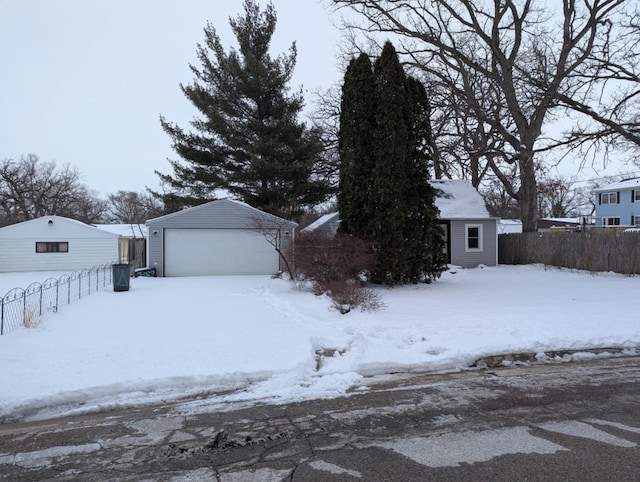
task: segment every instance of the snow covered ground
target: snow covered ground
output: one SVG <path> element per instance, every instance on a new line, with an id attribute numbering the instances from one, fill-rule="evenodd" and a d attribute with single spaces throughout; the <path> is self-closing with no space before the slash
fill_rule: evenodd
<path id="1" fill-rule="evenodd" d="M 640 327 L 633 309 L 640 284 L 640 278 L 606 273 L 597 275 L 533 266 L 503 266 L 491 268 L 453 269 L 434 284 L 377 289 L 385 306 L 377 313 L 352 312 L 343 316 L 333 309 L 329 300 L 298 289 L 284 280 L 261 276 L 132 279 L 129 292 L 102 291 L 63 307 L 58 313 L 48 313 L 37 328 L 21 328 L 0 338 L 0 420 L 30 419 L 162 401 L 233 390 L 215 400 L 281 402 L 342 395 L 350 386 L 366 384 L 365 376 L 401 371 L 451 370 L 466 368 L 480 357 L 504 353 L 606 347 L 625 347 L 633 350 L 640 346 Z M 317 350 L 336 351 L 318 363 Z M 1 285 L 21 286 L 26 282 L 3 279 Z"/>

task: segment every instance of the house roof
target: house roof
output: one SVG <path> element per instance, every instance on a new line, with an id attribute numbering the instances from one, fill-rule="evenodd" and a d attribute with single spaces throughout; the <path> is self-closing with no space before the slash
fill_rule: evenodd
<path id="1" fill-rule="evenodd" d="M 640 178 L 633 178 L 610 184 L 594 189 L 594 192 L 612 191 L 616 190 L 631 189 L 638 187 L 640 187 Z"/>
<path id="2" fill-rule="evenodd" d="M 335 222 L 339 222 L 339 212 L 334 212 L 323 215 L 315 221 L 302 229 L 302 232 L 312 232 L 319 228 L 327 223 Z"/>
<path id="3" fill-rule="evenodd" d="M 148 228 L 143 224 L 94 224 L 93 226 L 103 231 L 111 233 L 116 234 L 123 237 L 138 238 L 146 238 L 148 234 Z"/>
<path id="4" fill-rule="evenodd" d="M 19 230 L 25 229 L 30 225 L 38 225 L 43 222 L 47 224 L 51 222 L 56 226 L 65 225 L 70 226 L 78 232 L 81 230 L 90 231 L 94 233 L 98 233 L 105 237 L 110 236 L 117 237 L 117 234 L 103 231 L 91 225 L 86 224 L 80 221 L 73 219 L 55 215 L 49 215 L 17 223 L 0 228 L 0 236 L 2 233 L 19 232 Z"/>
<path id="5" fill-rule="evenodd" d="M 436 205 L 440 211 L 440 219 L 482 219 L 493 218 L 489 211 L 483 198 L 468 180 L 430 180 L 429 182 L 436 191 Z"/>

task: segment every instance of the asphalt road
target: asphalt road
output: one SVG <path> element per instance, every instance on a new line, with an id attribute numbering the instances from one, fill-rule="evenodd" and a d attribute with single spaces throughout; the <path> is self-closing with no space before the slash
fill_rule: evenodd
<path id="1" fill-rule="evenodd" d="M 19 481 L 51 480 L 248 481 L 430 481 L 553 481 L 640 481 L 640 358 L 616 358 L 520 368 L 479 369 L 459 373 L 397 376 L 369 381 L 371 385 L 342 398 L 283 405 L 269 405 L 240 408 L 219 405 L 214 398 L 163 406 L 29 423 L 0 425 L 0 480 Z"/>

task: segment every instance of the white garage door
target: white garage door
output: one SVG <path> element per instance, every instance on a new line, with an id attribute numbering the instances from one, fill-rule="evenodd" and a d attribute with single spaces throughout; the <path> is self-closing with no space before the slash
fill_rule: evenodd
<path id="1" fill-rule="evenodd" d="M 252 230 L 240 229 L 166 229 L 164 243 L 164 270 L 165 276 L 191 276 L 239 274 L 272 274 L 278 271 L 279 266 L 277 253 L 272 245 L 268 243 L 263 235 Z"/>

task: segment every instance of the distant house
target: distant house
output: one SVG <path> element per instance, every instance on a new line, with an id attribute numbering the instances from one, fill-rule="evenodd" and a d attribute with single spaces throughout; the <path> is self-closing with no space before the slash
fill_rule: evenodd
<path id="1" fill-rule="evenodd" d="M 522 226 L 522 221 L 517 219 L 500 219 L 498 225 L 498 234 L 516 234 L 524 232 Z"/>
<path id="2" fill-rule="evenodd" d="M 304 233 L 311 233 L 311 232 L 325 236 L 331 237 L 336 235 L 340 222 L 338 212 L 334 212 L 323 215 L 315 221 L 301 230 Z"/>
<path id="3" fill-rule="evenodd" d="M 293 239 L 296 223 L 266 213 L 241 202 L 228 199 L 221 199 L 146 221 L 149 233 L 147 247 L 149 267 L 155 268 L 158 276 L 194 276 L 219 275 L 274 274 L 283 268 L 280 257 L 271 241 L 284 245 Z"/>
<path id="4" fill-rule="evenodd" d="M 440 218 L 445 234 L 445 247 L 450 264 L 468 268 L 476 267 L 480 265 L 495 266 L 498 262 L 498 218 L 493 216 L 489 211 L 483 198 L 475 188 L 467 180 L 430 180 L 431 185 L 436 189 L 436 204 L 440 211 Z"/>
<path id="5" fill-rule="evenodd" d="M 595 226 L 640 226 L 640 178 L 634 178 L 611 184 L 595 189 Z"/>
<path id="6" fill-rule="evenodd" d="M 46 216 L 0 228 L 0 272 L 51 271 L 76 271 L 119 261 L 119 236 L 99 229 L 76 220 L 58 216 Z"/>
<path id="7" fill-rule="evenodd" d="M 145 224 L 93 224 L 96 228 L 119 236 L 119 261 L 122 263 L 128 263 L 132 271 L 138 268 L 143 268 L 147 266 L 146 255 L 146 242 L 148 230 Z"/>
<path id="8" fill-rule="evenodd" d="M 498 218 L 491 215 L 482 196 L 478 192 L 467 180 L 431 180 L 431 184 L 436 190 L 436 204 L 440 211 L 440 220 L 445 236 L 445 251 L 447 255 L 448 263 L 468 268 L 475 267 L 481 264 L 489 266 L 497 266 L 497 254 Z M 314 231 L 334 235 L 339 224 L 338 213 L 331 213 L 322 217 L 315 222 L 303 229 L 303 231 Z"/>
<path id="9" fill-rule="evenodd" d="M 557 218 L 542 218 L 537 220 L 537 232 L 574 232 L 589 228 L 593 226 L 593 217 L 589 215 L 584 215 L 584 216 Z"/>

